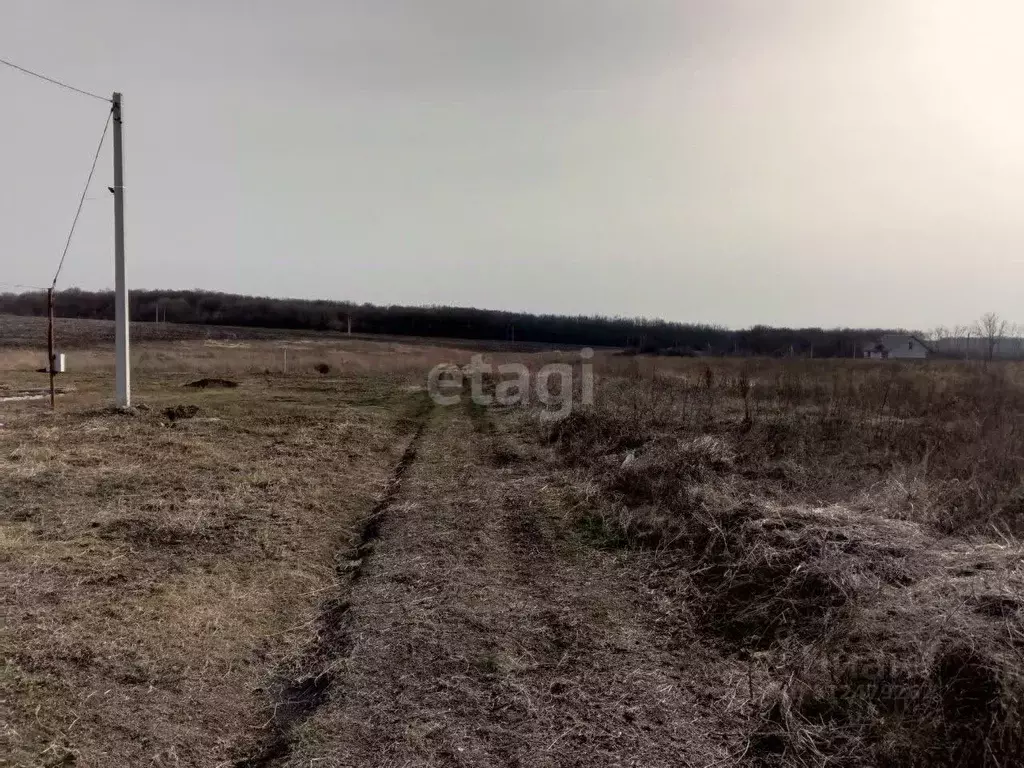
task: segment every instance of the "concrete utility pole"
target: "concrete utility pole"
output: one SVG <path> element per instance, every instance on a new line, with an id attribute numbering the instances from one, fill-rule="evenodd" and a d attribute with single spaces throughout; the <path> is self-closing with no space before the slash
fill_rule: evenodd
<path id="1" fill-rule="evenodd" d="M 122 94 L 115 92 L 112 97 L 113 133 L 114 195 L 115 241 L 115 309 L 116 375 L 116 405 L 120 408 L 127 408 L 131 405 L 130 382 L 129 335 L 129 323 L 128 300 L 125 271 L 124 217 L 124 185 L 122 119 Z"/>

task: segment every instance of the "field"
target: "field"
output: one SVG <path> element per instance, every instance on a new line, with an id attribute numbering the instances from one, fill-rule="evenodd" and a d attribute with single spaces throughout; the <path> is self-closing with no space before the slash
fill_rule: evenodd
<path id="1" fill-rule="evenodd" d="M 70 369 L 53 413 L 45 400 L 2 400 L 45 384 L 38 322 L 0 318 L 0 570 L 3 592 L 0 764 L 16 766 L 481 766 L 968 766 L 1013 766 L 1024 746 L 1021 532 L 1024 528 L 1024 369 L 1014 364 L 883 364 L 859 361 L 649 359 L 599 352 L 593 360 L 595 402 L 552 420 L 542 406 L 475 403 L 465 382 L 455 405 L 439 406 L 426 394 L 427 372 L 439 362 L 467 366 L 478 349 L 416 341 L 151 326 L 133 345 L 135 409 L 113 411 L 109 324 L 60 321 Z M 560 393 L 581 400 L 584 374 L 577 351 L 489 349 L 485 361 L 573 365 Z M 475 378 L 485 394 L 497 394 L 501 379 L 488 373 Z"/>

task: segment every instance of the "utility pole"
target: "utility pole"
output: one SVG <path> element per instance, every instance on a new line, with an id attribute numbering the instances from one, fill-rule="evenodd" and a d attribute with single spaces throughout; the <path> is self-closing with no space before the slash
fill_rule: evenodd
<path id="1" fill-rule="evenodd" d="M 115 282 L 116 404 L 118 408 L 128 408 L 131 403 L 130 387 L 129 326 L 128 298 L 125 271 L 124 216 L 124 185 L 122 119 L 122 94 L 115 92 L 112 98 L 114 185 L 115 251 Z"/>
<path id="2" fill-rule="evenodd" d="M 53 286 L 47 290 L 48 318 L 48 356 L 49 393 L 51 409 L 55 409 L 55 363 L 54 340 L 54 295 Z"/>

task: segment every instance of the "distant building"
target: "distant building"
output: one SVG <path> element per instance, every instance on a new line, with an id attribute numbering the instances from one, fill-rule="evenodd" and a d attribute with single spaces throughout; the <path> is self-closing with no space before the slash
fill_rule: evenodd
<path id="1" fill-rule="evenodd" d="M 863 357 L 871 359 L 927 359 L 933 351 L 919 338 L 911 334 L 888 333 L 881 336 L 878 341 L 865 347 Z"/>

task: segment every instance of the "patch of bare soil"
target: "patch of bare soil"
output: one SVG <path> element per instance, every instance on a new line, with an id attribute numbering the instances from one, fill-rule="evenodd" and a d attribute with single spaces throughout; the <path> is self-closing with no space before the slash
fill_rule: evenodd
<path id="1" fill-rule="evenodd" d="M 517 454 L 505 444 L 499 451 L 492 442 L 502 437 L 460 409 L 437 409 L 411 460 L 401 466 L 402 484 L 388 493 L 355 552 L 346 553 L 342 568 L 355 574 L 343 612 L 343 639 L 324 631 L 320 651 L 302 672 L 309 685 L 296 697 L 311 704 L 298 718 L 289 716 L 286 739 L 270 738 L 264 751 L 238 763 L 250 766 L 382 766 L 386 765 L 561 766 L 626 765 L 667 766 L 724 764 L 742 753 L 744 742 L 733 691 L 735 680 L 746 673 L 723 662 L 714 667 L 696 637 L 684 655 L 658 627 L 659 615 L 637 580 L 624 578 L 614 555 L 584 546 L 560 523 L 554 477 L 506 457 Z"/>
<path id="2" fill-rule="evenodd" d="M 203 378 L 190 382 L 183 386 L 199 389 L 220 388 L 237 388 L 240 384 L 232 380 L 220 378 Z"/>

